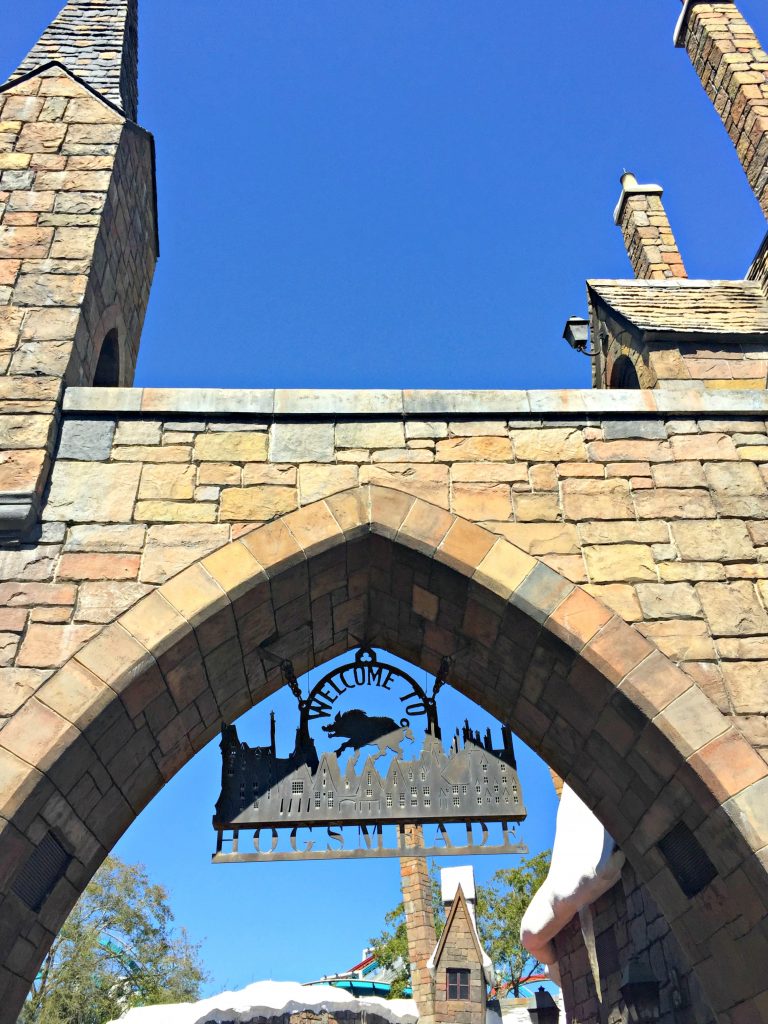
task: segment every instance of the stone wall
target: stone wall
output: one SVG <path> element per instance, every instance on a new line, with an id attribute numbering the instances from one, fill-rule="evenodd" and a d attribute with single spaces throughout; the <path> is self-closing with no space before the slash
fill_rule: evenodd
<path id="1" fill-rule="evenodd" d="M 612 386 L 613 369 L 621 357 L 629 359 L 637 374 L 640 389 L 653 389 L 664 387 L 696 387 L 712 391 L 735 390 L 765 390 L 768 376 L 768 343 L 733 339 L 730 343 L 727 337 L 708 337 L 704 334 L 690 339 L 646 342 L 618 318 L 604 311 L 597 314 L 593 303 L 592 322 L 592 336 L 597 339 L 601 349 L 599 377 L 603 387 Z"/>
<path id="2" fill-rule="evenodd" d="M 630 960 L 635 959 L 649 966 L 660 983 L 660 1016 L 657 1024 L 714 1024 L 714 1018 L 686 958 L 659 909 L 646 889 L 639 884 L 631 867 L 627 865 L 623 871 L 621 881 L 585 911 L 592 917 L 585 930 L 590 939 L 586 940 L 578 914 L 555 940 L 562 980 L 563 993 L 569 1024 L 626 1024 L 627 1018 L 620 992 L 622 970 Z M 718 981 L 725 987 L 730 983 L 726 971 Z"/>
<path id="3" fill-rule="evenodd" d="M 748 279 L 759 281 L 762 285 L 765 292 L 768 296 L 768 235 L 766 235 L 750 267 L 747 275 Z"/>
<path id="4" fill-rule="evenodd" d="M 572 395 L 535 394 L 538 413 L 431 414 L 429 395 L 413 415 L 276 417 L 265 410 L 273 399 L 259 392 L 227 396 L 203 391 L 195 398 L 171 391 L 70 390 L 41 532 L 34 542 L 7 545 L 0 557 L 2 659 L 16 688 L 5 691 L 3 713 L 11 714 L 36 687 L 106 623 L 187 566 L 261 523 L 326 496 L 369 482 L 399 489 L 482 525 L 529 552 L 610 607 L 688 672 L 764 754 L 768 753 L 765 664 L 768 654 L 768 406 L 763 395 L 720 402 L 675 394 L 638 395 L 632 402 L 621 395 L 621 415 L 610 412 L 609 392 L 578 396 L 593 413 L 567 412 Z M 452 638 L 434 627 L 435 642 L 449 650 Z M 379 405 L 403 400 L 399 392 L 379 394 Z M 509 393 L 510 408 L 526 393 Z M 312 400 L 297 393 L 296 409 Z M 343 395 L 328 400 L 343 406 Z"/>
<path id="5" fill-rule="evenodd" d="M 687 278 L 687 273 L 662 201 L 663 190 L 658 185 L 639 185 L 632 174 L 627 173 L 622 176 L 622 195 L 614 218 L 622 233 L 628 256 L 636 277 L 642 279 L 658 279 Z"/>

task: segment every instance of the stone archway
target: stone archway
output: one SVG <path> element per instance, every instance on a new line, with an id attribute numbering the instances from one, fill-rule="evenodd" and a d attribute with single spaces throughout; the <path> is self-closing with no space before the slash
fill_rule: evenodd
<path id="1" fill-rule="evenodd" d="M 279 661 L 288 656 L 301 673 L 365 639 L 431 671 L 445 653 L 455 655 L 451 683 L 512 727 L 587 801 L 618 841 L 667 918 L 720 1019 L 735 1004 L 752 1005 L 766 984 L 760 973 L 742 969 L 765 958 L 766 883 L 758 811 L 767 766 L 692 680 L 638 633 L 586 592 L 498 535 L 400 491 L 366 485 L 317 502 L 257 528 L 180 573 L 101 631 L 31 697 L 0 734 L 0 770 L 5 794 L 0 829 L 0 935 L 6 967 L 0 981 L 0 1022 L 12 1022 L 48 944 L 105 854 L 166 781 L 217 733 L 222 720 L 232 720 L 283 684 Z M 75 858 L 37 914 L 11 891 L 18 871 L 50 829 L 60 836 Z M 656 845 L 681 820 L 697 838 L 717 868 L 717 878 L 699 896 L 686 899 Z M 711 974 L 730 976 L 727 1006 Z"/>

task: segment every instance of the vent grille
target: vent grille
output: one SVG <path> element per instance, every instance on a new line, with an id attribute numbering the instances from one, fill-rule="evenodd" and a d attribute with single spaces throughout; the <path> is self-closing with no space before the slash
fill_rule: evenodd
<path id="1" fill-rule="evenodd" d="M 72 858 L 53 834 L 48 832 L 30 856 L 13 883 L 12 890 L 30 909 L 36 912 L 40 910 L 44 902 L 59 880 L 64 876 Z"/>
<path id="2" fill-rule="evenodd" d="M 620 963 L 617 943 L 614 930 L 611 926 L 596 936 L 595 943 L 595 950 L 600 971 L 601 977 L 606 978 L 610 975 L 620 970 Z"/>
<path id="3" fill-rule="evenodd" d="M 682 891 L 689 899 L 698 894 L 716 877 L 717 871 L 704 849 L 689 828 L 681 821 L 657 844 Z"/>

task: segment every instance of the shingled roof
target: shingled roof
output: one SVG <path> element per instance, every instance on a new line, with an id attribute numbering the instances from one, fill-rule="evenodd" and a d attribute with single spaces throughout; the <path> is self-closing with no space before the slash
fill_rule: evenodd
<path id="1" fill-rule="evenodd" d="M 591 306 L 602 305 L 617 318 L 631 325 L 644 334 L 647 340 L 662 340 L 661 336 L 699 335 L 703 334 L 758 338 L 768 335 L 768 301 L 759 283 L 754 281 L 652 280 L 592 280 L 587 283 Z"/>
<path id="2" fill-rule="evenodd" d="M 138 110 L 138 0 L 69 0 L 13 75 L 10 82 L 52 62 L 58 62 L 123 112 L 131 121 L 136 121 Z"/>

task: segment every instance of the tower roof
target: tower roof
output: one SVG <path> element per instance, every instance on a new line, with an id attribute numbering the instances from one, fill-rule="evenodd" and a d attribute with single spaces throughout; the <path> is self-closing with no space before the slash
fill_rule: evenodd
<path id="1" fill-rule="evenodd" d="M 138 0 L 69 0 L 10 79 L 26 75 L 51 62 L 58 62 L 121 110 L 131 120 L 137 120 L 138 98 Z"/>

